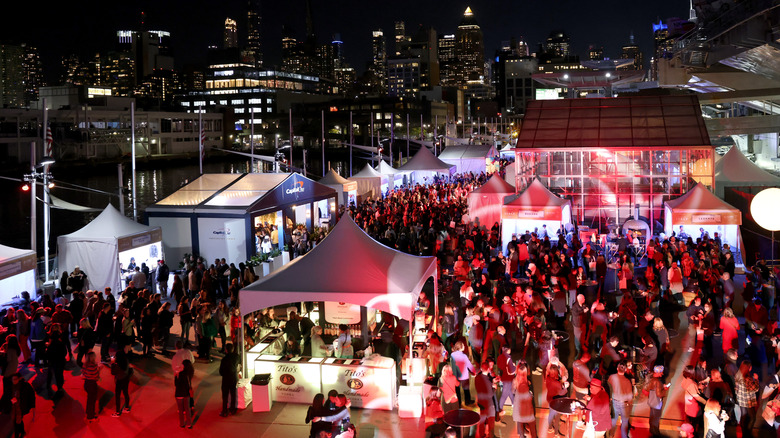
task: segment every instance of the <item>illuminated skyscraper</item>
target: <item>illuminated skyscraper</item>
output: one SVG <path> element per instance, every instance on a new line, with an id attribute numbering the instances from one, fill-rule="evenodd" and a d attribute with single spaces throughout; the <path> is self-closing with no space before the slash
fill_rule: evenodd
<path id="1" fill-rule="evenodd" d="M 372 64 L 371 68 L 376 79 L 381 89 L 386 89 L 386 66 L 387 60 L 386 43 L 383 31 L 380 29 L 372 32 Z"/>
<path id="2" fill-rule="evenodd" d="M 236 21 L 230 18 L 226 18 L 224 26 L 223 39 L 223 48 L 226 49 L 234 48 L 238 47 L 237 25 Z"/>
<path id="3" fill-rule="evenodd" d="M 251 63 L 258 67 L 262 66 L 263 60 L 262 54 L 261 31 L 260 0 L 248 0 L 247 19 L 247 39 L 245 51 L 245 58 Z"/>
<path id="4" fill-rule="evenodd" d="M 638 45 L 635 45 L 633 31 L 630 36 L 629 44 L 623 46 L 622 48 L 621 59 L 632 59 L 634 60 L 633 64 L 627 67 L 627 69 L 637 70 L 641 70 L 644 66 L 643 61 L 643 55 Z"/>
<path id="5" fill-rule="evenodd" d="M 457 61 L 455 47 L 455 34 L 447 34 L 445 35 L 440 35 L 438 39 L 438 52 L 440 72 L 440 82 L 442 86 L 452 86 L 456 85 L 456 71 Z"/>
<path id="6" fill-rule="evenodd" d="M 563 31 L 557 30 L 552 32 L 551 32 L 543 46 L 545 55 L 549 57 L 568 57 L 570 54 L 570 38 Z"/>
<path id="7" fill-rule="evenodd" d="M 477 22 L 471 9 L 468 6 L 455 34 L 455 52 L 457 61 L 456 78 L 456 82 L 461 86 L 465 86 L 467 82 L 484 79 L 484 49 L 483 34 L 480 27 Z"/>

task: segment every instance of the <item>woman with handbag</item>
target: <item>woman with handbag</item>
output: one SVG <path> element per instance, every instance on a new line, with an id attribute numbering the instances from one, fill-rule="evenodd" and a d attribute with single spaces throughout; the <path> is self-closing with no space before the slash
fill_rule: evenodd
<path id="1" fill-rule="evenodd" d="M 187 359 L 182 362 L 183 369 L 175 375 L 174 381 L 175 391 L 175 395 L 179 417 L 179 424 L 182 428 L 187 427 L 191 429 L 193 425 L 192 422 L 192 410 L 190 406 L 190 401 L 193 397 L 194 393 L 192 385 L 192 380 L 194 373 L 194 369 L 192 363 Z"/>

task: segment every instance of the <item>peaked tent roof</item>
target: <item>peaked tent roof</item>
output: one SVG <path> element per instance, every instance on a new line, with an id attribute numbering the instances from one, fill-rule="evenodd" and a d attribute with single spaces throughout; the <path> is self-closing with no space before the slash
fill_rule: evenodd
<path id="1" fill-rule="evenodd" d="M 363 169 L 359 172 L 350 178 L 382 178 L 384 175 L 376 170 L 368 163 L 367 163 Z"/>
<path id="2" fill-rule="evenodd" d="M 11 277 L 20 273 L 29 271 L 35 269 L 37 261 L 37 257 L 35 252 L 29 249 L 20 249 L 8 246 L 0 245 L 0 280 Z M 12 291 L 12 295 L 16 295 L 19 291 Z M 3 296 L 2 291 L 0 291 L 0 296 Z M 0 300 L 1 305 L 3 300 Z"/>
<path id="3" fill-rule="evenodd" d="M 549 191 L 539 179 L 536 179 L 520 194 L 514 197 L 507 197 L 503 205 L 512 206 L 537 207 L 545 207 L 562 206 L 570 201 L 559 197 Z"/>
<path id="4" fill-rule="evenodd" d="M 322 184 L 331 186 L 347 184 L 350 182 L 345 178 L 339 175 L 335 170 L 331 168 L 325 176 L 321 178 L 318 182 Z"/>
<path id="5" fill-rule="evenodd" d="M 496 172 L 486 183 L 471 192 L 471 194 L 512 194 L 516 193 L 515 187 L 505 181 Z"/>
<path id="6" fill-rule="evenodd" d="M 443 160 L 450 159 L 458 159 L 481 158 L 489 157 L 497 155 L 497 151 L 495 150 L 494 146 L 490 145 L 476 144 L 478 145 L 455 145 L 446 147 L 439 155 L 439 159 Z"/>
<path id="7" fill-rule="evenodd" d="M 420 148 L 418 152 L 405 164 L 398 169 L 400 171 L 425 171 L 448 172 L 451 168 L 457 166 L 446 163 L 438 158 L 430 151 L 426 148 Z"/>
<path id="8" fill-rule="evenodd" d="M 114 207 L 109 203 L 106 208 L 93 220 L 85 226 L 74 232 L 60 237 L 64 237 L 70 240 L 77 240 L 81 239 L 98 241 L 105 239 L 117 239 L 124 236 L 128 236 L 148 232 L 161 227 L 152 227 L 138 223 L 124 216 Z"/>
<path id="9" fill-rule="evenodd" d="M 384 160 L 380 160 L 380 162 L 377 166 L 376 169 L 380 174 L 387 175 L 393 175 L 399 173 L 400 171 L 394 168 Z"/>
<path id="10" fill-rule="evenodd" d="M 421 257 L 409 255 L 382 245 L 363 232 L 349 216 L 345 215 L 322 242 L 304 256 L 297 258 L 279 270 L 241 290 L 240 311 L 244 314 L 275 305 L 304 301 L 334 301 L 366 306 L 388 312 L 405 319 L 410 319 L 420 292 L 428 277 L 436 275 L 436 259 L 432 257 Z"/>
<path id="11" fill-rule="evenodd" d="M 719 198 L 703 185 L 699 183 L 686 193 L 678 198 L 664 202 L 668 207 L 675 211 L 688 212 L 717 211 L 730 212 L 739 212 L 739 210 Z"/>
<path id="12" fill-rule="evenodd" d="M 746 183 L 746 185 L 759 185 L 780 186 L 780 178 L 764 170 L 747 158 L 738 148 L 734 146 L 719 160 L 715 164 L 715 173 L 716 185 L 723 183 L 730 185 L 738 183 Z"/>

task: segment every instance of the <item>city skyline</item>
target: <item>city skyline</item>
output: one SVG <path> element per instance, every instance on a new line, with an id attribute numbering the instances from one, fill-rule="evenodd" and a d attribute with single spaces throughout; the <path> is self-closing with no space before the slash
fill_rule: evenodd
<path id="1" fill-rule="evenodd" d="M 470 7 L 484 34 L 486 59 L 491 59 L 503 42 L 513 38 L 526 40 L 531 52 L 535 52 L 552 30 L 563 30 L 571 39 L 573 52 L 585 59 L 589 45 L 603 46 L 605 57 L 618 58 L 632 31 L 648 62 L 652 47 L 652 23 L 674 16 L 688 17 L 688 1 L 666 0 L 633 6 L 629 11 L 618 1 L 586 2 L 562 1 L 558 7 L 551 8 L 549 4 L 534 3 L 517 6 L 515 2 L 478 0 L 453 2 L 442 8 L 440 3 L 399 0 L 391 4 L 343 0 L 330 3 L 312 1 L 315 32 L 320 43 L 327 42 L 335 32 L 341 34 L 347 62 L 361 73 L 371 61 L 372 30 L 384 29 L 388 53 L 393 46 L 391 39 L 394 21 L 406 21 L 407 34 L 414 34 L 420 25 L 433 27 L 438 34 L 454 33 L 466 7 Z M 139 30 L 143 11 L 146 29 L 169 30 L 177 70 L 188 64 L 206 62 L 207 46 L 221 46 L 225 19 L 229 17 L 238 22 L 239 45 L 245 45 L 247 1 L 218 5 L 199 0 L 189 3 L 186 11 L 169 2 L 140 1 L 133 4 L 118 4 L 107 9 L 105 5 L 89 2 L 77 11 L 58 3 L 39 12 L 35 21 L 13 20 L 0 31 L 0 43 L 24 43 L 36 47 L 41 54 L 47 81 L 55 80 L 61 57 L 74 53 L 84 58 L 112 50 L 115 46 L 117 30 Z M 287 3 L 261 2 L 261 27 L 262 55 L 267 68 L 281 65 L 281 45 L 282 25 L 289 25 L 300 40 L 306 33 L 304 0 L 295 0 Z"/>

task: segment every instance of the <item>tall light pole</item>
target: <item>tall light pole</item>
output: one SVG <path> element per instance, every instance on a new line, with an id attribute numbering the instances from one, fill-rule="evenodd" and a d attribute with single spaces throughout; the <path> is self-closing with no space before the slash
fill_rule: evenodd
<path id="1" fill-rule="evenodd" d="M 37 252 L 37 196 L 36 198 L 38 179 L 42 181 L 44 197 L 44 202 L 48 202 L 48 192 L 51 179 L 51 175 L 48 170 L 49 166 L 55 162 L 51 157 L 42 157 L 40 163 L 35 164 L 35 142 L 31 142 L 31 172 L 23 176 L 24 181 L 29 183 L 31 198 L 31 215 L 30 219 L 31 223 L 31 249 Z M 49 241 L 50 217 L 47 211 L 47 205 L 44 205 L 44 271 L 45 269 L 44 281 L 48 281 L 50 272 L 49 263 Z"/>
<path id="2" fill-rule="evenodd" d="M 777 207 L 780 203 L 780 188 L 768 188 L 758 193 L 751 202 L 750 207 L 750 211 L 753 218 L 756 223 L 763 228 L 771 232 L 771 263 L 774 263 L 774 248 L 775 244 L 774 231 L 780 231 L 780 215 L 777 214 Z M 774 267 L 769 271 L 774 274 Z"/>

